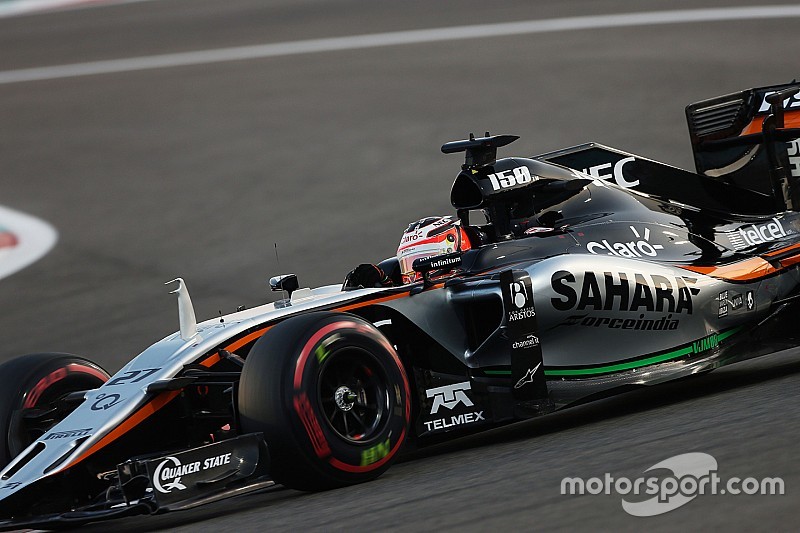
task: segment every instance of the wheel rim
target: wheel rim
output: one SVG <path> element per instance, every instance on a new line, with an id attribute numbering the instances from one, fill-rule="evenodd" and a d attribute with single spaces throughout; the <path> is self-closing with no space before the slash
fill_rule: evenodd
<path id="1" fill-rule="evenodd" d="M 356 347 L 348 347 L 331 353 L 321 368 L 319 379 L 319 399 L 327 426 L 340 437 L 351 443 L 364 443 L 381 434 L 383 427 L 388 419 L 389 399 L 388 383 L 385 372 L 373 355 L 367 351 Z"/>
<path id="2" fill-rule="evenodd" d="M 20 453 L 31 443 L 42 436 L 68 415 L 71 409 L 65 410 L 59 408 L 59 400 L 70 392 L 93 389 L 102 385 L 106 379 L 97 377 L 101 373 L 92 368 L 85 370 L 81 368 L 75 368 L 72 373 L 63 379 L 45 386 L 33 405 L 21 407 L 13 413 L 9 422 L 8 445 L 9 451 L 13 457 Z"/>

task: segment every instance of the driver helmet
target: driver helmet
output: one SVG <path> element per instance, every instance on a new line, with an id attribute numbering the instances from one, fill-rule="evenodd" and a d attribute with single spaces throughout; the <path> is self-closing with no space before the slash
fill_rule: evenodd
<path id="1" fill-rule="evenodd" d="M 465 231 L 461 226 L 459 221 L 451 215 L 439 217 L 427 217 L 410 224 L 403 234 L 397 253 L 403 284 L 412 283 L 421 279 L 421 275 L 413 270 L 412 266 L 416 260 L 459 251 L 465 251 L 471 249 L 471 243 Z"/>

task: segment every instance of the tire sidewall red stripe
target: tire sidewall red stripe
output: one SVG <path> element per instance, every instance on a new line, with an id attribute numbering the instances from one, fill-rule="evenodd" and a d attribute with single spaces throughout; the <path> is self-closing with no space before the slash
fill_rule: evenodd
<path id="1" fill-rule="evenodd" d="M 350 319 L 342 319 L 324 325 L 310 336 L 301 350 L 294 368 L 292 400 L 296 413 L 301 420 L 310 414 L 300 412 L 296 398 L 307 394 L 307 387 L 303 385 L 310 356 L 318 345 L 330 335 L 348 330 L 354 331 L 366 336 L 383 347 L 391 357 L 401 377 L 405 398 L 395 399 L 405 403 L 403 413 L 404 426 L 397 437 L 393 446 L 387 455 L 376 462 L 366 465 L 355 465 L 344 461 L 337 457 L 333 448 L 327 447 L 331 450 L 327 460 L 329 465 L 338 470 L 355 474 L 371 472 L 384 466 L 396 455 L 404 441 L 410 421 L 411 407 L 410 403 L 411 397 L 410 386 L 407 375 L 399 357 L 394 348 L 382 334 L 369 325 Z M 309 435 L 308 422 L 303 420 L 303 429 L 309 442 L 314 445 L 315 451 L 319 450 L 319 435 Z M 317 419 L 311 426 L 322 426 Z"/>

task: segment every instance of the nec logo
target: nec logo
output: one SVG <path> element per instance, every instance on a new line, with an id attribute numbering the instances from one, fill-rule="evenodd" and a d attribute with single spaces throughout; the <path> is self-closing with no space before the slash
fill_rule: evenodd
<path id="1" fill-rule="evenodd" d="M 511 170 L 507 170 L 487 175 L 492 185 L 493 190 L 496 191 L 512 187 L 529 183 L 535 180 L 537 178 L 530 174 L 529 169 L 525 166 L 521 166 Z"/>
<path id="2" fill-rule="evenodd" d="M 611 162 L 592 166 L 581 171 L 597 179 L 608 181 L 612 179 L 621 187 L 628 188 L 632 188 L 638 186 L 640 182 L 639 180 L 627 180 L 624 173 L 624 168 L 626 164 L 637 161 L 634 157 L 626 157 L 613 164 L 613 169 Z"/>
<path id="3" fill-rule="evenodd" d="M 431 414 L 436 414 L 441 406 L 451 410 L 460 403 L 470 408 L 473 404 L 464 391 L 472 389 L 469 381 L 455 384 L 426 390 L 426 394 L 427 398 L 434 398 L 431 410 Z"/>

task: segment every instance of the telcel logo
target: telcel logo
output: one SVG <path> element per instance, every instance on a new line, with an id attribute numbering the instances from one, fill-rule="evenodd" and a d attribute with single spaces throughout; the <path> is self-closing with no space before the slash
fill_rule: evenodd
<path id="1" fill-rule="evenodd" d="M 782 237 L 788 236 L 780 220 L 773 218 L 771 222 L 763 224 L 753 225 L 742 227 L 737 231 L 728 234 L 729 239 L 735 250 L 739 250 L 749 248 L 761 244 L 774 241 Z"/>

